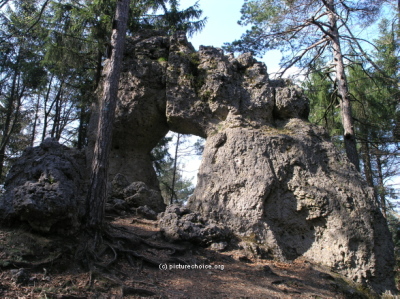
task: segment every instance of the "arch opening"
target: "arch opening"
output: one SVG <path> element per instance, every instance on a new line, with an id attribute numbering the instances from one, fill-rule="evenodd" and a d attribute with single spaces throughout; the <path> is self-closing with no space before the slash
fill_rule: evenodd
<path id="1" fill-rule="evenodd" d="M 163 137 L 151 153 L 152 161 L 158 179 L 162 197 L 166 205 L 177 203 L 185 204 L 194 191 L 197 183 L 197 174 L 199 169 L 204 148 L 205 139 L 191 134 L 183 134 L 170 131 L 164 138 Z"/>

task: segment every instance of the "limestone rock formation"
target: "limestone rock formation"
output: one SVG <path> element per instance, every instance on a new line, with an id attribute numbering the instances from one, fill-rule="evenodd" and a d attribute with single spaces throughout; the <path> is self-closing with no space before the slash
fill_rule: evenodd
<path id="1" fill-rule="evenodd" d="M 212 47 L 201 47 L 197 53 L 183 34 L 178 33 L 171 37 L 158 32 L 143 31 L 127 41 L 125 57 L 121 77 L 110 164 L 110 197 L 121 210 L 126 206 L 146 206 L 160 213 L 164 208 L 155 172 L 152 166 L 150 151 L 169 130 L 207 138 L 196 189 L 186 208 L 169 207 L 160 219 L 160 224 L 166 236 L 173 240 L 189 240 L 223 249 L 226 245 L 228 231 L 240 239 L 240 245 L 260 254 L 287 261 L 302 257 L 328 266 L 332 269 L 379 292 L 395 289 L 393 275 L 394 260 L 392 240 L 386 223 L 374 199 L 373 193 L 347 159 L 338 152 L 323 129 L 310 124 L 307 120 L 309 110 L 308 101 L 298 87 L 285 80 L 270 80 L 265 66 L 246 53 L 236 58 Z M 28 149 L 10 172 L 6 193 L 0 203 L 0 215 L 5 219 L 19 218 L 27 221 L 35 228 L 42 231 L 57 230 L 63 225 L 78 227 L 82 208 L 82 157 L 76 152 L 47 140 L 41 147 Z M 90 143 L 86 154 L 89 161 L 93 150 L 99 105 L 94 105 L 90 128 Z"/>
<path id="2" fill-rule="evenodd" d="M 152 199 L 144 204 L 160 213 L 165 207 L 158 184 L 157 177 L 152 165 L 150 153 L 160 140 L 169 131 L 165 111 L 166 103 L 165 84 L 166 64 L 163 60 L 168 58 L 169 40 L 167 36 L 148 31 L 144 31 L 137 34 L 134 38 L 127 41 L 125 48 L 125 55 L 122 69 L 118 96 L 119 100 L 117 106 L 109 165 L 109 182 L 117 180 L 122 174 L 129 183 L 143 182 L 153 194 Z M 88 161 L 91 161 L 96 135 L 96 130 L 98 117 L 99 103 L 95 103 L 92 109 L 92 115 L 89 127 L 89 144 L 87 154 Z M 101 90 L 97 92 L 101 94 Z"/>
<path id="3" fill-rule="evenodd" d="M 160 202 L 160 192 L 156 190 L 152 189 L 143 182 L 136 181 L 130 184 L 128 179 L 122 174 L 118 173 L 111 182 L 112 190 L 108 201 L 115 201 L 116 199 L 123 200 L 129 207 L 136 208 L 147 205 L 158 212 L 163 211 L 165 207 L 163 202 Z"/>
<path id="4" fill-rule="evenodd" d="M 292 260 L 300 256 L 324 264 L 354 280 L 372 287 L 378 292 L 394 289 L 393 272 L 394 261 L 392 240 L 386 224 L 374 199 L 372 192 L 346 158 L 340 154 L 330 141 L 325 131 L 307 122 L 309 109 L 308 102 L 299 88 L 287 81 L 269 79 L 265 65 L 256 61 L 251 55 L 245 54 L 236 58 L 212 47 L 201 47 L 197 53 L 181 33 L 167 39 L 156 34 L 143 35 L 128 43 L 128 50 L 120 93 L 125 104 L 119 106 L 119 111 L 129 111 L 132 116 L 124 115 L 130 122 L 123 133 L 117 134 L 114 141 L 126 154 L 114 158 L 121 164 L 132 165 L 132 169 L 123 169 L 120 173 L 140 171 L 129 159 L 137 159 L 133 153 L 140 152 L 147 155 L 151 148 L 168 128 L 176 132 L 196 135 L 207 138 L 196 189 L 188 204 L 191 213 L 199 214 L 208 221 L 212 220 L 228 226 L 230 230 L 245 242 L 282 260 Z M 169 224 L 163 227 L 171 226 L 169 235 L 179 235 L 178 230 L 186 221 L 166 213 L 161 219 L 169 215 Z M 146 146 L 142 147 L 127 139 L 126 134 L 134 139 L 136 133 Z M 133 127 L 134 115 L 149 115 L 143 123 L 144 129 L 138 120 Z M 124 122 L 122 118 L 116 123 L 117 131 Z M 138 45 L 146 45 L 145 50 L 140 50 Z M 145 102 L 150 108 L 139 105 Z"/>
<path id="5" fill-rule="evenodd" d="M 208 138 L 198 176 L 198 184 L 188 204 L 189 209 L 201 212 L 203 216 L 225 224 L 243 240 L 255 244 L 262 252 L 269 253 L 282 260 L 291 260 L 302 256 L 312 261 L 326 265 L 333 270 L 364 284 L 371 285 L 377 290 L 393 289 L 393 244 L 385 221 L 374 200 L 373 193 L 348 161 L 339 154 L 324 132 L 319 128 L 299 119 L 295 118 L 279 122 L 273 127 L 267 126 L 256 129 L 243 127 L 227 127 L 222 131 Z"/>
<path id="6" fill-rule="evenodd" d="M 221 247 L 230 236 L 229 230 L 223 225 L 217 224 L 214 220 L 202 217 L 200 214 L 192 212 L 187 208 L 176 205 L 171 205 L 166 208 L 166 211 L 160 214 L 160 219 L 159 226 L 162 233 L 171 241 L 188 241 L 205 246 L 210 245 L 218 246 L 217 243 Z"/>
<path id="7" fill-rule="evenodd" d="M 81 223 L 81 218 L 84 214 L 85 191 L 85 155 L 80 151 L 62 145 L 49 137 L 40 146 L 27 148 L 23 154 L 12 167 L 6 179 L 5 186 L 6 191 L 0 201 L 0 220 L 7 225 L 14 221 L 27 221 L 34 230 L 45 232 L 50 231 L 65 234 L 73 233 L 78 229 Z"/>

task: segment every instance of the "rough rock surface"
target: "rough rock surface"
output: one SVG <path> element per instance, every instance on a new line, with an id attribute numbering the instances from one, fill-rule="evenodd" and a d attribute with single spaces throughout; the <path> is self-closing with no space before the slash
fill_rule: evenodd
<path id="1" fill-rule="evenodd" d="M 150 202 L 144 203 L 159 212 L 165 208 L 159 187 L 157 177 L 152 164 L 150 153 L 160 140 L 169 131 L 165 113 L 166 102 L 165 85 L 166 63 L 162 58 L 167 59 L 168 53 L 169 38 L 160 34 L 158 35 L 147 31 L 143 31 L 127 41 L 125 48 L 125 53 L 122 69 L 118 96 L 119 100 L 117 104 L 109 166 L 109 182 L 118 179 L 117 174 L 123 174 L 129 183 L 142 182 L 146 184 L 148 188 L 158 193 L 156 201 L 153 196 Z M 91 160 L 96 135 L 95 132 L 98 119 L 99 103 L 95 103 L 92 109 L 92 115 L 89 127 L 89 144 L 87 153 L 88 161 Z"/>
<path id="2" fill-rule="evenodd" d="M 118 205 L 118 200 L 124 200 L 129 207 L 136 208 L 148 205 L 152 209 L 158 212 L 164 211 L 165 207 L 164 203 L 160 201 L 160 194 L 159 190 L 152 189 L 143 182 L 139 181 L 129 183 L 128 179 L 122 174 L 118 173 L 114 178 L 111 184 L 111 192 L 109 200 L 115 204 L 116 201 Z"/>
<path id="3" fill-rule="evenodd" d="M 225 226 L 218 224 L 213 220 L 202 217 L 200 214 L 192 212 L 186 208 L 175 204 L 167 207 L 165 212 L 161 213 L 159 224 L 160 230 L 167 239 L 174 241 L 188 241 L 205 246 L 220 243 L 225 243 L 224 241 L 228 240 L 230 236 L 229 230 Z"/>
<path id="4" fill-rule="evenodd" d="M 0 218 L 3 223 L 8 224 L 13 221 L 20 220 L 28 222 L 30 226 L 36 230 L 44 232 L 72 233 L 79 228 L 84 211 L 85 189 L 85 174 L 82 170 L 85 163 L 84 154 L 80 151 L 61 145 L 49 137 L 40 146 L 26 149 L 24 153 L 11 169 L 6 179 L 5 186 L 6 191 L 0 202 Z"/>
<path id="5" fill-rule="evenodd" d="M 120 173 L 126 176 L 129 184 L 140 181 L 156 191 L 155 174 L 149 158 L 149 151 L 169 129 L 181 133 L 192 134 L 207 138 L 196 189 L 188 205 L 191 212 L 200 213 L 207 221 L 211 219 L 228 225 L 231 230 L 244 241 L 283 260 L 292 260 L 301 256 L 326 265 L 348 277 L 372 287 L 377 291 L 394 290 L 393 270 L 394 262 L 392 241 L 386 224 L 374 200 L 372 192 L 346 158 L 339 154 L 323 130 L 307 122 L 309 107 L 301 89 L 284 80 L 270 80 L 265 65 L 256 61 L 249 53 L 239 56 L 225 55 L 221 49 L 202 47 L 196 52 L 183 34 L 177 34 L 169 39 L 158 32 L 151 34 L 147 32 L 136 36 L 128 42 L 120 90 L 120 101 L 117 112 L 116 133 L 113 138 L 113 157 L 111 161 L 111 178 Z M 170 215 L 170 225 L 181 226 L 183 220 Z"/>
<path id="6" fill-rule="evenodd" d="M 298 257 L 303 256 L 315 262 L 327 265 L 334 270 L 365 284 L 372 285 L 379 291 L 393 287 L 393 244 L 384 219 L 374 201 L 372 191 L 368 188 L 359 175 L 344 157 L 340 155 L 321 129 L 299 119 L 290 119 L 275 127 L 248 128 L 228 127 L 221 132 L 208 138 L 198 176 L 198 183 L 194 194 L 187 205 L 191 210 L 201 212 L 203 216 L 227 224 L 241 239 L 255 243 L 264 252 L 269 252 L 283 260 L 293 260 Z"/>

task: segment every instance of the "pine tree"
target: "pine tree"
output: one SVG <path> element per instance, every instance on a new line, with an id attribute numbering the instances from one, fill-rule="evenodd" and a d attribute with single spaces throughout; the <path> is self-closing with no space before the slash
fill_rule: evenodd
<path id="1" fill-rule="evenodd" d="M 114 121 L 120 73 L 122 62 L 123 52 L 129 12 L 129 6 L 130 0 L 118 0 L 116 9 L 114 26 L 111 38 L 111 42 L 112 52 L 106 68 L 104 85 L 98 124 L 97 129 L 97 135 L 92 162 L 90 184 L 87 199 L 87 226 L 91 228 L 98 229 L 103 226 L 105 208 L 105 204 L 107 197 L 107 183 L 109 154 L 111 149 L 112 129 Z"/>
<path id="2" fill-rule="evenodd" d="M 336 88 L 340 108 L 343 131 L 343 140 L 347 156 L 352 163 L 359 169 L 359 161 L 351 103 L 344 63 L 345 54 L 343 43 L 350 40 L 364 57 L 370 60 L 361 46 L 359 39 L 355 38 L 349 24 L 352 21 L 356 20 L 365 24 L 372 22 L 377 16 L 382 5 L 382 1 L 355 1 L 347 0 L 343 1 L 325 0 L 247 0 L 243 6 L 240 24 L 245 25 L 253 25 L 239 41 L 235 41 L 226 47 L 228 50 L 241 52 L 248 51 L 255 53 L 262 53 L 267 49 L 280 48 L 286 53 L 290 53 L 283 63 L 283 73 L 295 64 L 302 66 L 310 66 L 329 49 L 335 76 Z"/>

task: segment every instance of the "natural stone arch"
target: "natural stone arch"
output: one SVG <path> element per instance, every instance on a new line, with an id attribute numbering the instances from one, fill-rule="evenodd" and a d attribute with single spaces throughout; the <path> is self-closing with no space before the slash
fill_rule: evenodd
<path id="1" fill-rule="evenodd" d="M 308 103 L 301 90 L 289 82 L 269 80 L 265 66 L 246 53 L 236 58 L 212 47 L 203 47 L 197 53 L 181 33 L 168 37 L 161 32 L 140 32 L 127 42 L 121 81 L 110 165 L 111 197 L 121 196 L 137 205 L 148 205 L 159 212 L 164 209 L 155 173 L 149 158 L 150 151 L 169 130 L 207 137 L 196 189 L 185 210 L 186 220 L 200 218 L 212 224 L 207 231 L 197 224 L 201 236 L 205 233 L 214 238 L 215 233 L 226 231 L 224 224 L 238 238 L 260 253 L 264 251 L 281 260 L 291 260 L 300 256 L 326 266 L 381 293 L 387 290 L 395 290 L 393 275 L 394 260 L 393 245 L 387 224 L 374 199 L 373 192 L 348 160 L 338 152 L 323 129 L 307 122 Z M 62 214 L 62 221 L 77 229 L 79 225 L 79 215 L 83 215 L 84 169 L 79 175 L 79 167 L 85 164 L 79 154 L 50 141 L 40 148 L 28 149 L 12 171 L 7 183 L 10 187 L 0 199 L 0 215 L 3 221 L 22 219 L 38 230 L 47 231 L 59 228 L 54 221 L 43 222 L 41 217 L 49 218 Z M 86 158 L 90 161 L 98 112 L 95 103 L 90 128 L 90 142 Z M 160 222 L 169 217 L 176 224 L 180 222 L 172 207 Z M 49 209 L 42 198 L 55 201 L 54 209 Z M 66 188 L 70 189 L 64 198 L 56 196 Z M 54 169 L 48 170 L 49 157 L 54 161 Z"/>
<path id="2" fill-rule="evenodd" d="M 338 153 L 324 130 L 307 122 L 308 102 L 299 88 L 283 80 L 275 81 L 268 78 L 266 67 L 247 53 L 236 58 L 212 47 L 201 47 L 197 53 L 181 33 L 170 38 L 158 33 L 144 32 L 128 41 L 120 90 L 121 102 L 117 112 L 111 164 L 124 166 L 111 168 L 134 180 L 141 180 L 157 193 L 157 188 L 151 178 L 156 176 L 149 160 L 133 153 L 138 152 L 145 157 L 168 130 L 207 138 L 196 189 L 188 204 L 189 208 L 207 218 L 227 225 L 236 236 L 250 243 L 261 251 L 266 251 L 283 260 L 291 260 L 300 256 L 324 264 L 341 273 L 378 291 L 393 289 L 393 246 L 387 226 L 373 198 L 373 193 L 347 159 Z M 161 197 L 149 203 L 160 211 Z M 128 174 L 135 170 L 140 175 Z M 125 133 L 125 128 L 134 132 Z"/>

